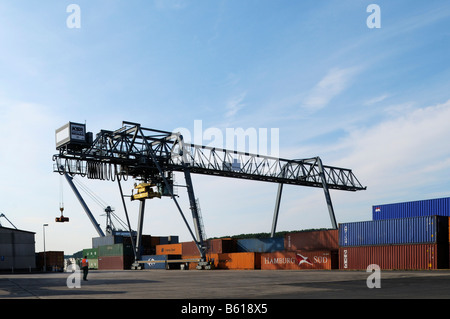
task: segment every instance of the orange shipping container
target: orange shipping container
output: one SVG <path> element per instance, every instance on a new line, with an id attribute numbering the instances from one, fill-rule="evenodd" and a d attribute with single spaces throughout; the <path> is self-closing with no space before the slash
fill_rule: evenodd
<path id="1" fill-rule="evenodd" d="M 241 253 L 228 253 L 218 254 L 218 263 L 217 268 L 222 269 L 246 270 L 257 269 L 261 269 L 261 254 L 252 252 L 243 252 Z"/>
<path id="2" fill-rule="evenodd" d="M 160 245 L 156 245 L 156 255 L 182 255 L 182 244 L 180 243 L 178 244 L 170 244 Z"/>
<path id="3" fill-rule="evenodd" d="M 276 270 L 280 269 L 285 270 L 318 269 L 338 269 L 338 251 L 301 251 L 291 252 L 286 251 L 282 252 L 265 253 L 261 254 L 261 270 Z"/>

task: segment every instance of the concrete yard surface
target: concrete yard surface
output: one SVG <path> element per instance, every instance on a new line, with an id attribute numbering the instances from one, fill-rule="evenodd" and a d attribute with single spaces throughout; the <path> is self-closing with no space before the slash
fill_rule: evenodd
<path id="1" fill-rule="evenodd" d="M 88 281 L 78 280 L 78 273 L 52 273 L 0 274 L 0 299 L 183 299 L 199 300 L 230 299 L 249 299 L 256 300 L 279 299 L 382 299 L 450 298 L 450 271 L 381 271 L 379 278 L 380 288 L 368 288 L 368 278 L 372 274 L 364 271 L 310 271 L 284 270 L 280 271 L 258 270 L 139 270 L 141 271 L 126 270 L 122 271 L 89 271 Z"/>

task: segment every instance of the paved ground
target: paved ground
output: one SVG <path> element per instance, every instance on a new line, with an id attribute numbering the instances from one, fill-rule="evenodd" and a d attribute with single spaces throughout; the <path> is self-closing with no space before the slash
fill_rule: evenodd
<path id="1" fill-rule="evenodd" d="M 270 271 L 263 270 L 245 271 L 219 270 L 204 271 L 192 270 L 185 271 L 177 270 L 150 270 L 130 271 L 90 271 L 87 283 L 81 280 L 81 288 L 67 288 L 67 278 L 75 275 L 68 273 L 0 274 L 0 299 L 132 299 L 176 299 L 189 300 L 240 299 L 244 300 L 293 299 L 354 299 L 401 298 L 413 299 L 418 298 L 450 298 L 450 271 L 381 271 L 381 288 L 368 289 L 366 281 L 370 274 L 363 271 Z M 69 280 L 69 284 L 77 282 Z"/>

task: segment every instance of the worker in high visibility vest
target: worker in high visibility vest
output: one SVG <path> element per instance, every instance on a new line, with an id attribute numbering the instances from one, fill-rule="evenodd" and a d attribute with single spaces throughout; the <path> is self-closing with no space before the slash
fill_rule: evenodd
<path id="1" fill-rule="evenodd" d="M 87 256 L 83 256 L 85 257 L 83 258 L 81 263 L 81 267 L 83 271 L 83 280 L 86 281 L 87 281 L 87 279 L 89 263 L 87 259 Z"/>

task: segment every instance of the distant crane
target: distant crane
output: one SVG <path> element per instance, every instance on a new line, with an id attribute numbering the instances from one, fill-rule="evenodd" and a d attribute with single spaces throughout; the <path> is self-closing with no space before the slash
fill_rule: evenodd
<path id="1" fill-rule="evenodd" d="M 92 132 L 86 132 L 86 125 L 70 122 L 56 130 L 56 148 L 59 154 L 53 155 L 54 171 L 67 176 L 79 175 L 91 179 L 117 181 L 128 222 L 129 221 L 120 180 L 127 180 L 129 176 L 142 182 L 134 187 L 137 191 L 131 199 L 140 201 L 136 246 L 136 262 L 133 267 L 138 264 L 139 255 L 141 245 L 145 206 L 145 200 L 157 197 L 166 196 L 173 200 L 200 253 L 199 267 L 206 267 L 206 239 L 199 210 L 194 192 L 191 174 L 199 174 L 277 183 L 279 186 L 277 194 L 272 227 L 272 235 L 275 231 L 282 192 L 283 184 L 323 188 L 332 226 L 337 230 L 337 225 L 329 190 L 357 191 L 365 190 L 351 170 L 347 169 L 323 165 L 319 157 L 291 160 L 186 143 L 180 133 L 176 133 L 146 128 L 137 123 L 123 122 L 122 127 L 113 131 L 101 129 L 94 140 Z M 174 172 L 180 172 L 184 174 L 188 196 L 196 234 L 194 234 L 174 194 Z"/>
<path id="2" fill-rule="evenodd" d="M 2 217 L 6 219 L 16 230 L 17 228 L 6 216 L 2 213 L 1 212 L 0 217 L 1 219 Z M 0 222 L 0 227 L 3 227 L 1 223 Z"/>

